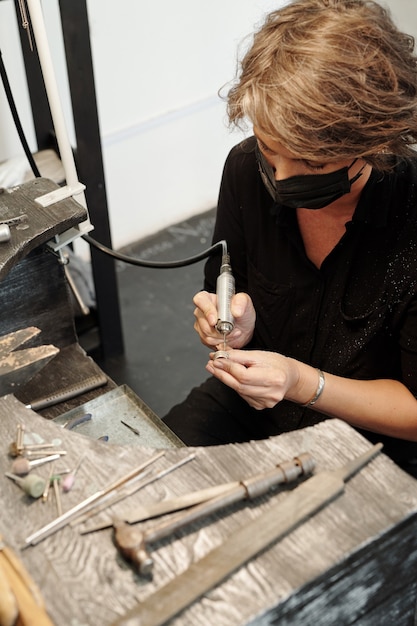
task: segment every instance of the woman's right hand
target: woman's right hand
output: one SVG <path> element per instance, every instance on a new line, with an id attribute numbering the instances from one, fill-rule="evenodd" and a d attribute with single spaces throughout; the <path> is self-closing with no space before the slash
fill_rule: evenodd
<path id="1" fill-rule="evenodd" d="M 215 348 L 221 344 L 223 340 L 223 335 L 216 330 L 216 325 L 218 320 L 217 303 L 217 295 L 206 291 L 201 291 L 194 296 L 193 301 L 196 307 L 194 311 L 195 321 L 194 328 L 199 335 L 201 342 L 209 348 Z M 248 294 L 242 292 L 234 295 L 231 301 L 230 309 L 234 320 L 234 328 L 227 336 L 227 342 L 229 347 L 237 349 L 243 348 L 252 338 L 255 326 L 256 314 L 251 298 Z"/>

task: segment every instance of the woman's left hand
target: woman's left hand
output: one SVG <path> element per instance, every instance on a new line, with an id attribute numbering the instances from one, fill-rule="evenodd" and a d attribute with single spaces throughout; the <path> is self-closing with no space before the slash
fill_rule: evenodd
<path id="1" fill-rule="evenodd" d="M 299 381 L 299 372 L 295 361 L 277 353 L 257 350 L 252 351 L 234 350 L 228 350 L 229 358 L 220 358 L 214 359 L 214 352 L 210 355 L 211 359 L 206 366 L 207 371 L 233 389 L 255 409 L 271 408 L 284 399 L 291 390 L 296 388 Z"/>
<path id="2" fill-rule="evenodd" d="M 342 419 L 354 427 L 410 441 L 417 442 L 417 399 L 402 382 L 392 379 L 361 380 L 341 377 L 324 371 L 325 377 L 325 390 L 314 404 L 314 409 L 329 417 Z M 309 406 L 318 389 L 319 377 L 317 368 L 292 358 L 276 353 L 257 350 L 243 350 L 229 349 L 227 358 L 214 358 L 214 352 L 210 355 L 212 360 L 206 365 L 206 369 L 214 376 L 234 390 L 252 407 L 259 410 L 271 408 L 284 399 L 305 407 Z"/>

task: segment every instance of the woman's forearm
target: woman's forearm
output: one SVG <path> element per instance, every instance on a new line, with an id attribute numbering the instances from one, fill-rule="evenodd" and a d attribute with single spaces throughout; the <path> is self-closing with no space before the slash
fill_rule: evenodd
<path id="1" fill-rule="evenodd" d="M 417 441 L 417 400 L 407 388 L 399 381 L 387 379 L 371 380 L 360 380 L 344 378 L 330 374 L 324 372 L 325 384 L 322 392 L 312 408 L 328 416 L 342 419 L 352 426 L 395 437 Z M 286 397 L 301 404 L 309 401 L 318 387 L 319 377 L 317 370 L 307 365 L 298 363 L 300 378 L 294 395 L 294 391 Z"/>

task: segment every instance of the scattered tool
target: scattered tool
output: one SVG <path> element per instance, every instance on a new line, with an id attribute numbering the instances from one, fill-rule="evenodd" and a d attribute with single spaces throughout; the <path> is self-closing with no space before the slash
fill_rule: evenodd
<path id="1" fill-rule="evenodd" d="M 23 476 L 29 473 L 32 467 L 38 466 L 46 463 L 51 462 L 60 458 L 60 454 L 53 454 L 48 456 L 30 461 L 24 457 L 20 457 L 15 459 L 12 464 L 12 473 L 19 476 Z"/>
<path id="2" fill-rule="evenodd" d="M 51 484 L 53 474 L 54 470 L 54 463 L 52 463 L 50 467 L 50 469 L 47 481 L 45 485 L 44 490 L 42 494 L 42 500 L 43 502 L 47 502 L 49 496 L 49 492 Z"/>
<path id="3" fill-rule="evenodd" d="M 176 512 L 204 502 L 231 490 L 232 487 L 237 487 L 241 483 L 234 481 L 203 489 L 170 499 L 165 500 L 136 508 L 134 512 L 119 519 L 131 525 L 169 513 Z M 86 534 L 113 527 L 113 520 L 108 520 L 81 529 L 79 534 Z"/>
<path id="4" fill-rule="evenodd" d="M 151 595 L 119 619 L 113 622 L 112 626 L 125 626 L 140 618 L 140 626 L 163 626 L 191 604 L 221 582 L 249 560 L 289 533 L 344 492 L 345 482 L 351 478 L 380 452 L 382 445 L 377 444 L 359 457 L 349 462 L 343 467 L 334 471 L 323 471 L 310 478 L 286 495 L 286 499 L 278 502 L 259 517 L 246 524 L 223 543 Z"/>
<path id="5" fill-rule="evenodd" d="M 139 490 L 160 479 L 172 472 L 181 467 L 195 458 L 195 454 L 193 453 L 183 459 L 147 478 L 146 477 L 149 471 L 142 473 L 139 477 L 142 481 L 138 483 L 132 481 L 132 484 L 128 484 L 113 494 L 109 494 L 90 510 L 79 517 L 70 524 L 75 525 L 84 522 L 92 516 L 109 507 L 112 506 L 128 496 L 132 495 Z"/>
<path id="6" fill-rule="evenodd" d="M 223 335 L 223 350 L 216 353 L 217 358 L 227 355 L 226 344 L 226 337 L 233 330 L 234 322 L 230 307 L 232 297 L 235 292 L 235 282 L 230 263 L 230 256 L 225 249 L 223 252 L 220 273 L 217 279 L 216 287 L 218 314 L 218 320 L 216 326 L 217 331 Z"/>
<path id="7" fill-rule="evenodd" d="M 54 443 L 48 443 L 34 444 L 24 445 L 16 442 L 12 442 L 9 447 L 9 455 L 13 457 L 22 456 L 22 455 L 29 456 L 33 454 L 44 454 L 46 449 L 54 448 Z"/>
<path id="8" fill-rule="evenodd" d="M 31 545 L 36 545 L 43 540 L 67 525 L 72 521 L 91 508 L 100 500 L 110 493 L 115 491 L 130 480 L 134 478 L 143 471 L 147 467 L 166 453 L 161 451 L 145 462 L 118 480 L 113 483 L 108 487 L 93 494 L 39 530 L 27 537 L 23 546 L 25 548 Z"/>
<path id="9" fill-rule="evenodd" d="M 22 424 L 18 424 L 17 427 L 16 444 L 16 448 L 19 452 L 23 450 L 23 442 L 25 426 Z"/>
<path id="10" fill-rule="evenodd" d="M 25 405 L 25 407 L 34 411 L 39 411 L 51 406 L 61 403 L 82 395 L 87 392 L 107 384 L 108 380 L 107 376 L 103 373 L 95 374 L 84 379 L 82 384 L 76 383 L 65 388 L 65 390 L 54 393 L 42 398 L 31 401 L 30 403 Z"/>
<path id="11" fill-rule="evenodd" d="M 143 532 L 139 529 L 133 528 L 121 520 L 116 520 L 114 524 L 115 532 L 115 543 L 122 554 L 133 563 L 138 572 L 143 575 L 151 574 L 153 566 L 153 561 L 146 549 L 147 544 L 157 541 L 182 528 L 188 524 L 234 503 L 247 499 L 253 499 L 268 492 L 279 484 L 292 482 L 301 476 L 309 474 L 313 471 L 315 464 L 311 456 L 306 452 L 291 460 L 278 465 L 268 471 L 239 482 L 223 493 L 207 501 L 193 507 L 184 513 L 180 513 L 169 520 Z"/>
<path id="12" fill-rule="evenodd" d="M 65 450 L 56 450 L 52 444 L 50 445 L 37 448 L 33 447 L 26 447 L 18 454 L 14 452 L 12 446 L 15 444 L 11 444 L 9 451 L 10 456 L 15 457 L 15 458 L 21 456 L 34 459 L 43 458 L 51 453 L 57 454 L 60 456 L 65 456 L 68 452 Z"/>
<path id="13" fill-rule="evenodd" d="M 22 454 L 23 448 L 23 441 L 25 426 L 19 423 L 17 426 L 16 440 L 10 444 L 9 449 L 9 454 L 12 456 L 18 456 Z"/>
<path id="14" fill-rule="evenodd" d="M 83 460 L 85 455 L 81 456 L 75 468 L 71 471 L 68 474 L 62 481 L 62 488 L 63 492 L 69 492 L 72 488 L 74 484 L 76 474 Z"/>
<path id="15" fill-rule="evenodd" d="M 51 464 L 50 472 L 47 480 L 45 486 L 44 490 L 42 494 L 42 501 L 47 502 L 49 495 L 51 485 L 55 488 L 55 482 L 59 482 L 62 480 L 62 476 L 69 473 L 71 471 L 66 469 L 56 473 L 54 473 L 54 469 Z M 59 493 L 57 499 L 57 506 L 62 514 L 62 509 L 60 495 Z"/>
<path id="16" fill-rule="evenodd" d="M 33 474 L 28 475 L 23 478 L 8 472 L 4 475 L 15 481 L 24 492 L 28 495 L 35 499 L 39 498 L 43 493 L 46 484 L 46 480 L 37 475 Z"/>
<path id="17" fill-rule="evenodd" d="M 21 456 L 26 452 L 30 452 L 31 450 L 26 447 L 25 447 L 20 443 L 14 441 L 10 443 L 9 448 L 9 455 L 13 457 L 16 457 Z M 47 447 L 51 447 L 53 446 L 49 446 Z"/>
<path id="18" fill-rule="evenodd" d="M 63 511 L 62 510 L 62 505 L 60 491 L 60 485 L 59 485 L 61 478 L 59 475 L 53 475 L 51 479 L 53 488 L 54 490 L 55 497 L 58 517 L 62 516 Z"/>
<path id="19" fill-rule="evenodd" d="M 90 413 L 87 413 L 80 415 L 73 418 L 67 421 L 63 424 L 61 426 L 67 430 L 71 430 L 80 425 L 92 419 L 92 414 Z"/>
<path id="20" fill-rule="evenodd" d="M 29 457 L 41 457 L 42 459 L 46 458 L 52 454 L 60 456 L 66 455 L 66 450 L 59 450 L 55 449 L 55 444 L 46 442 L 34 444 L 24 444 L 24 438 L 25 428 L 24 424 L 18 424 L 17 427 L 16 441 L 12 442 L 9 446 L 9 455 L 15 458 L 20 457 L 26 458 Z M 33 460 L 30 464 L 34 464 Z M 35 464 L 40 464 L 39 462 Z"/>
<path id="21" fill-rule="evenodd" d="M 140 436 L 140 431 L 128 423 L 123 420 L 120 420 L 122 424 L 131 430 L 135 434 Z"/>

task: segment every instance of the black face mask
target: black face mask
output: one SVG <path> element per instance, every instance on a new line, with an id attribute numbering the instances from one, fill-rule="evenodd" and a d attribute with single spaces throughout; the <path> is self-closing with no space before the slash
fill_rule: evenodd
<path id="1" fill-rule="evenodd" d="M 258 148 L 256 148 L 256 152 L 260 174 L 266 187 L 276 204 L 290 208 L 321 209 L 350 192 L 351 186 L 362 174 L 365 164 L 353 178 L 349 179 L 349 171 L 357 159 L 349 165 L 330 173 L 313 175 L 298 175 L 279 181 L 275 180 L 274 171 Z"/>

